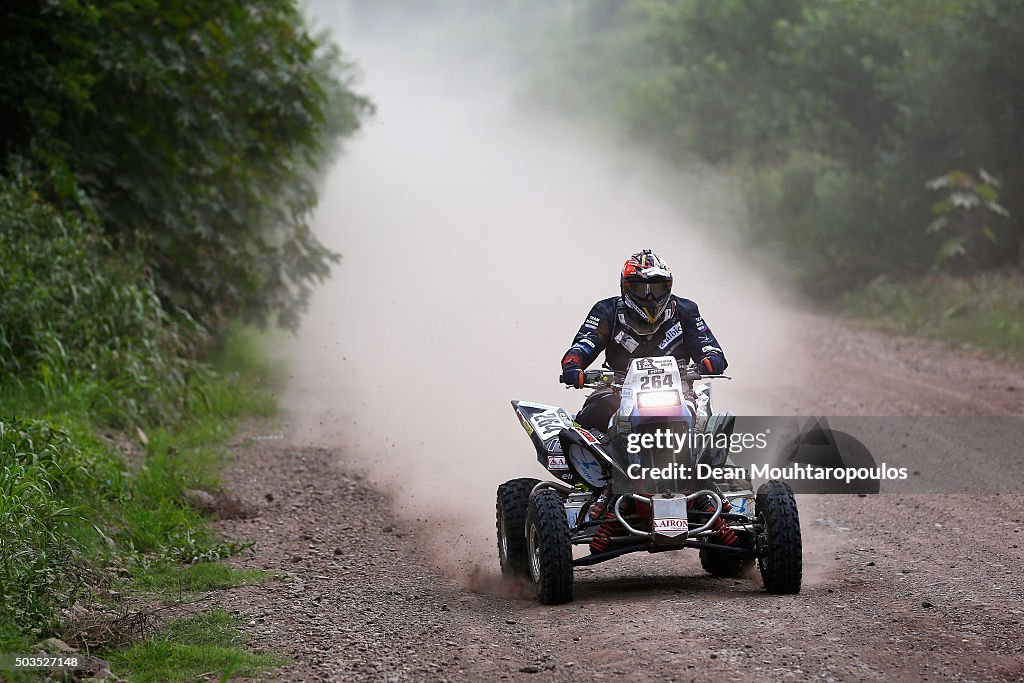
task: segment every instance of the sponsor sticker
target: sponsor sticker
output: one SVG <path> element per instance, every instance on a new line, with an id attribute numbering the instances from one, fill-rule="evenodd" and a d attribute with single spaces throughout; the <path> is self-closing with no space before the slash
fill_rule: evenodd
<path id="1" fill-rule="evenodd" d="M 676 517 L 667 517 L 663 518 L 654 518 L 654 532 L 665 536 L 678 536 L 687 533 L 687 519 Z"/>
<path id="2" fill-rule="evenodd" d="M 747 506 L 749 500 L 745 497 L 738 497 L 729 499 L 731 506 L 731 512 L 741 514 L 748 514 Z"/>
<path id="3" fill-rule="evenodd" d="M 659 345 L 659 349 L 664 350 L 678 337 L 682 334 L 682 327 L 680 322 L 678 322 L 670 328 L 666 333 L 665 338 Z"/>
<path id="4" fill-rule="evenodd" d="M 548 456 L 548 470 L 568 470 L 569 468 L 564 456 Z"/>
<path id="5" fill-rule="evenodd" d="M 522 425 L 528 434 L 528 435 L 532 435 L 534 431 L 533 427 L 530 423 L 522 414 L 517 411 L 517 415 L 519 418 Z"/>
<path id="6" fill-rule="evenodd" d="M 621 330 L 614 336 L 614 341 L 618 343 L 631 353 L 635 351 L 639 346 L 639 342 L 634 339 L 623 331 Z"/>
<path id="7" fill-rule="evenodd" d="M 666 365 L 665 363 L 659 362 L 656 364 L 654 360 L 650 358 L 642 358 L 637 361 L 636 370 L 639 371 L 645 371 L 649 375 L 665 373 L 665 369 L 656 366 L 661 365 Z"/>

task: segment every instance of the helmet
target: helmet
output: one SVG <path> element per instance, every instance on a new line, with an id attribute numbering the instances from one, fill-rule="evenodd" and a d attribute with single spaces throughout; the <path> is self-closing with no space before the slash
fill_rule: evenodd
<path id="1" fill-rule="evenodd" d="M 627 312 L 644 328 L 653 327 L 652 331 L 660 325 L 662 316 L 671 300 L 671 292 L 673 277 L 667 264 L 657 255 L 650 250 L 644 250 L 631 256 L 625 263 L 622 270 L 620 280 L 622 299 Z"/>

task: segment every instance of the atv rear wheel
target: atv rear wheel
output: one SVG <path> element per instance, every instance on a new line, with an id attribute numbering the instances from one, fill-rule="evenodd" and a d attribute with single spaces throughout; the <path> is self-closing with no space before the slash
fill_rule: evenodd
<path id="1" fill-rule="evenodd" d="M 525 526 L 530 493 L 539 481 L 531 478 L 521 478 L 508 481 L 497 488 L 496 515 L 497 540 L 501 570 L 504 575 L 526 577 L 529 573 L 529 561 L 527 552 Z"/>
<path id="2" fill-rule="evenodd" d="M 796 502 L 791 488 L 782 481 L 771 480 L 760 486 L 756 494 L 755 503 L 756 516 L 763 529 L 758 540 L 759 557 L 758 564 L 766 591 L 775 594 L 794 594 L 800 592 L 802 577 L 802 539 Z"/>
<path id="3" fill-rule="evenodd" d="M 563 501 L 553 490 L 542 490 L 530 498 L 527 515 L 526 532 L 530 574 L 536 588 L 538 599 L 542 604 L 553 605 L 571 601 L 573 596 L 573 575 L 572 554 L 568 524 Z"/>

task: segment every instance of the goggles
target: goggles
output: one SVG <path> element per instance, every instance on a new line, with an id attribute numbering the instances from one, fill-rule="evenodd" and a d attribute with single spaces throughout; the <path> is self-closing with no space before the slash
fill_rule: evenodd
<path id="1" fill-rule="evenodd" d="M 628 291 L 635 299 L 643 301 L 659 301 L 668 295 L 671 291 L 671 281 L 646 282 L 644 281 L 627 281 L 626 286 Z"/>

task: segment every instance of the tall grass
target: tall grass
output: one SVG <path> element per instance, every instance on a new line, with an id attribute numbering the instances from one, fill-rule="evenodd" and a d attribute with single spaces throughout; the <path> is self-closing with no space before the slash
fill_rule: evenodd
<path id="1" fill-rule="evenodd" d="M 117 252 L 101 237 L 102 231 L 80 214 L 59 211 L 39 198 L 25 178 L 0 181 L 0 324 L 0 372 L 4 373 L 4 384 L 33 396 L 54 411 L 83 410 L 96 420 L 124 425 L 139 421 L 171 421 L 186 411 L 187 385 L 203 372 L 203 366 L 189 359 L 207 341 L 201 328 L 183 314 L 172 315 L 163 307 L 142 264 L 129 253 Z"/>
<path id="2" fill-rule="evenodd" d="M 41 633 L 53 627 L 57 606 L 75 598 L 84 586 L 75 576 L 81 562 L 81 545 L 71 531 L 75 522 L 85 518 L 85 510 L 71 502 L 88 488 L 96 471 L 91 458 L 71 441 L 68 435 L 38 420 L 0 419 L 0 571 L 0 649 L 21 630 L 27 635 Z"/>

